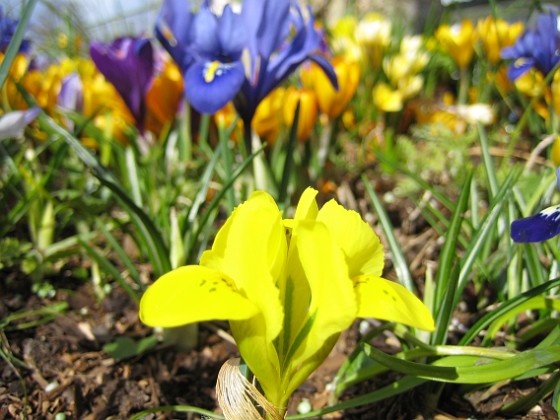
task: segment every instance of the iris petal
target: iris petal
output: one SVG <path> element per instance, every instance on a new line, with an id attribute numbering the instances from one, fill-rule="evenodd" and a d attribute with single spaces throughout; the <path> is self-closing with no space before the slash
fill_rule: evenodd
<path id="1" fill-rule="evenodd" d="M 371 276 L 359 276 L 354 279 L 356 295 L 358 302 L 358 317 L 370 317 L 389 321 L 393 321 L 430 331 L 434 331 L 434 321 L 428 309 L 419 299 L 400 284 L 379 277 Z"/>
<path id="2" fill-rule="evenodd" d="M 183 71 L 190 65 L 192 58 L 188 50 L 190 43 L 190 30 L 194 16 L 191 10 L 191 5 L 189 1 L 183 0 L 164 0 L 161 8 L 156 20 L 155 31 L 158 39 L 170 54 Z"/>
<path id="3" fill-rule="evenodd" d="M 220 319 L 225 320 L 238 320 L 251 318 L 258 313 L 258 308 L 239 293 L 232 280 L 222 273 L 202 266 L 185 266 L 172 271 L 159 278 L 146 292 L 142 297 L 140 304 L 140 319 L 149 326 L 173 327 L 195 322 Z"/>
<path id="4" fill-rule="evenodd" d="M 190 66 L 185 75 L 185 94 L 190 103 L 201 113 L 212 114 L 219 110 L 232 100 L 239 90 L 245 78 L 244 68 L 241 62 L 223 63 L 212 61 L 201 62 L 197 61 Z"/>
<path id="5" fill-rule="evenodd" d="M 218 34 L 220 43 L 223 50 L 228 52 L 233 59 L 238 59 L 247 41 L 247 34 L 246 29 L 241 19 L 241 15 L 234 13 L 229 4 L 224 7 L 223 13 L 219 21 L 219 29 Z"/>
<path id="6" fill-rule="evenodd" d="M 335 201 L 331 200 L 324 205 L 319 211 L 317 220 L 323 222 L 329 229 L 338 245 L 344 253 L 351 278 L 360 274 L 365 274 L 375 276 L 380 276 L 382 272 L 384 264 L 384 255 L 381 243 L 378 237 L 367 223 L 363 221 L 359 214 L 354 211 L 346 209 Z"/>
<path id="7" fill-rule="evenodd" d="M 290 302 L 292 315 L 298 315 L 303 310 L 307 311 L 307 316 L 300 320 L 300 331 L 293 331 L 290 338 L 292 347 L 287 354 L 293 353 L 293 357 L 289 358 L 286 377 L 290 379 L 287 389 L 288 395 L 323 361 L 319 355 L 327 356 L 327 352 L 320 352 L 327 341 L 331 346 L 342 331 L 349 327 L 356 316 L 357 305 L 344 257 L 325 224 L 306 220 L 298 221 L 295 227 L 290 248 L 295 247 L 298 261 L 288 261 L 289 277 L 294 280 L 296 300 Z M 309 285 L 311 300 L 297 297 L 299 286 L 306 283 Z M 303 334 L 303 341 L 299 341 L 299 334 Z"/>
<path id="8" fill-rule="evenodd" d="M 560 234 L 560 205 L 556 205 L 548 208 L 535 215 L 525 218 L 513 221 L 511 225 L 511 236 L 514 242 L 522 243 L 531 242 L 539 242 L 547 240 L 559 234 Z"/>
<path id="9" fill-rule="evenodd" d="M 208 57 L 219 55 L 221 49 L 218 34 L 218 19 L 208 8 L 201 8 L 198 14 L 194 17 L 192 29 L 192 46 L 198 53 Z"/>

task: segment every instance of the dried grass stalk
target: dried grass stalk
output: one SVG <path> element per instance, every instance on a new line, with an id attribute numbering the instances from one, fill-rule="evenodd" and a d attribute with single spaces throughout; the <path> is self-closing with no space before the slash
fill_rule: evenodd
<path id="1" fill-rule="evenodd" d="M 216 390 L 218 402 L 227 420 L 262 420 L 263 418 L 275 420 L 282 420 L 283 417 L 275 406 L 268 401 L 251 382 L 247 380 L 240 370 L 240 358 L 233 358 L 226 361 L 220 370 L 217 381 Z"/>

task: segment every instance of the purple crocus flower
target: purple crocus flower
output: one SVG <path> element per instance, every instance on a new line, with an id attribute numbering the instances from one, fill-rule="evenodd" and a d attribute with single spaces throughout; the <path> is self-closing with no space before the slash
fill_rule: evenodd
<path id="1" fill-rule="evenodd" d="M 0 52 L 4 53 L 7 49 L 16 30 L 19 21 L 4 15 L 3 8 L 4 7 L 0 6 Z M 29 49 L 29 41 L 25 39 L 21 43 L 19 51 L 22 52 L 27 52 Z"/>
<path id="2" fill-rule="evenodd" d="M 290 75 L 300 64 L 309 59 L 317 62 L 336 87 L 336 76 L 332 67 L 326 59 L 317 53 L 321 45 L 321 35 L 315 28 L 310 11 L 306 20 L 300 6 L 293 0 L 245 0 L 240 14 L 234 13 L 228 4 L 220 17 L 211 12 L 209 1 L 204 2 L 198 14 L 194 14 L 186 0 L 164 0 L 156 25 L 157 37 L 169 52 L 184 73 L 187 99 L 197 111 L 209 114 L 216 112 L 232 99 L 246 127 L 249 127 L 257 106 L 270 92 Z"/>
<path id="3" fill-rule="evenodd" d="M 560 205 L 556 205 L 547 208 L 536 214 L 531 216 L 513 221 L 511 225 L 511 236 L 514 242 L 522 243 L 531 242 L 541 242 L 552 238 L 560 233 Z M 560 190 L 560 168 L 556 169 L 558 187 Z"/>
<path id="4" fill-rule="evenodd" d="M 109 44 L 94 41 L 90 45 L 90 55 L 97 68 L 116 89 L 123 99 L 134 117 L 138 128 L 142 130 L 146 111 L 145 98 L 153 79 L 155 66 L 153 48 L 149 39 L 124 37 L 115 40 Z"/>
<path id="5" fill-rule="evenodd" d="M 527 29 L 516 42 L 513 46 L 502 49 L 501 54 L 501 58 L 514 60 L 507 69 L 508 78 L 513 81 L 525 73 L 531 68 L 536 68 L 546 76 L 560 61 L 560 33 L 558 29 L 558 18 L 557 14 L 553 12 L 538 15 L 537 25 L 535 30 Z"/>
<path id="6" fill-rule="evenodd" d="M 0 117 L 0 141 L 7 138 L 18 137 L 22 137 L 23 135 L 24 128 L 32 122 L 37 116 L 41 110 L 41 108 L 37 106 L 24 111 L 13 111 L 5 114 Z"/>

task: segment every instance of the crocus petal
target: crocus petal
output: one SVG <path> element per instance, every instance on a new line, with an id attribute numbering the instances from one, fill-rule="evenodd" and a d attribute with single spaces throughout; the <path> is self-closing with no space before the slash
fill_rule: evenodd
<path id="1" fill-rule="evenodd" d="M 223 63 L 216 61 L 198 61 L 190 66 L 185 76 L 185 93 L 188 100 L 197 111 L 208 114 L 213 114 L 219 110 L 232 100 L 239 90 L 245 79 L 245 75 L 243 66 L 241 62 Z"/>
<path id="2" fill-rule="evenodd" d="M 238 320 L 252 318 L 258 311 L 258 307 L 240 294 L 233 281 L 224 274 L 205 267 L 192 265 L 181 267 L 162 276 L 151 286 L 147 290 L 142 297 L 140 304 L 140 320 L 149 326 L 173 327 L 201 321 L 216 320 Z"/>
<path id="3" fill-rule="evenodd" d="M 560 234 L 560 205 L 556 205 L 548 208 L 532 216 L 513 221 L 511 225 L 511 236 L 514 242 L 522 243 L 531 242 L 539 242 L 547 240 L 559 234 Z"/>
<path id="4" fill-rule="evenodd" d="M 63 109 L 75 111 L 82 111 L 83 103 L 83 84 L 78 73 L 72 73 L 63 79 L 58 99 L 58 103 Z"/>
<path id="5" fill-rule="evenodd" d="M 346 209 L 335 201 L 331 200 L 324 205 L 319 211 L 317 220 L 324 223 L 330 231 L 339 247 L 343 250 L 349 270 L 350 277 L 354 277 L 360 274 L 364 274 L 372 276 L 380 276 L 382 272 L 384 264 L 384 255 L 381 243 L 378 237 L 367 223 L 363 221 L 359 214 L 354 211 Z"/>
<path id="6" fill-rule="evenodd" d="M 150 86 L 154 72 L 154 58 L 152 45 L 148 39 L 132 38 L 120 38 L 107 45 L 95 41 L 90 44 L 90 55 L 99 70 L 105 77 L 117 90 L 133 115 L 138 126 L 142 128 L 145 112 L 145 96 Z"/>
<path id="7" fill-rule="evenodd" d="M 433 319 L 428 309 L 419 299 L 400 284 L 379 277 L 362 275 L 354 278 L 356 296 L 358 303 L 358 317 L 366 318 L 368 317 L 397 322 L 432 332 L 435 328 Z"/>
<path id="8" fill-rule="evenodd" d="M 34 107 L 25 111 L 13 111 L 3 115 L 0 119 L 0 140 L 3 140 L 7 138 L 18 137 L 22 137 L 24 129 L 30 122 L 34 120 L 40 111 L 40 107 Z"/>

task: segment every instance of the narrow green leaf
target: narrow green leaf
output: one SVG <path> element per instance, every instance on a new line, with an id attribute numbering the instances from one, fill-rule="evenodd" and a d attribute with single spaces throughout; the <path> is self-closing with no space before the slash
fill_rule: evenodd
<path id="1" fill-rule="evenodd" d="M 403 360 L 386 354 L 369 345 L 364 344 L 364 351 L 369 357 L 393 370 L 407 375 L 411 375 L 425 379 L 442 382 L 469 384 L 487 384 L 509 379 L 513 379 L 530 371 L 538 368 L 551 366 L 560 361 L 560 345 L 551 346 L 545 349 L 537 349 L 527 350 L 506 360 L 499 360 L 477 365 L 474 361 L 481 359 L 471 356 L 454 356 L 440 359 L 430 365 Z M 460 358 L 464 360 L 466 366 L 459 365 Z"/>
<path id="2" fill-rule="evenodd" d="M 110 172 L 105 169 L 89 151 L 83 146 L 79 140 L 75 138 L 53 120 L 45 114 L 41 112 L 39 119 L 45 130 L 61 137 L 78 156 L 83 163 L 90 169 L 96 178 L 114 194 L 117 199 L 126 209 L 132 221 L 137 228 L 142 240 L 145 244 L 155 271 L 156 276 L 160 276 L 171 270 L 169 259 L 169 253 L 160 232 L 146 213 L 135 204 L 128 194 Z"/>
<path id="3" fill-rule="evenodd" d="M 139 292 L 134 290 L 126 281 L 121 274 L 117 269 L 106 257 L 102 255 L 84 241 L 80 241 L 81 245 L 88 255 L 96 261 L 102 269 L 112 277 L 135 302 L 139 302 L 140 299 Z"/>
<path id="4" fill-rule="evenodd" d="M 493 338 L 503 325 L 521 313 L 527 311 L 541 309 L 545 309 L 557 311 L 560 311 L 560 300 L 553 299 L 540 296 L 536 296 L 512 308 L 493 321 L 488 328 L 486 336 L 483 342 L 488 342 Z"/>
<path id="5" fill-rule="evenodd" d="M 445 241 L 441 251 L 436 277 L 435 300 L 435 305 L 436 315 L 442 310 L 442 306 L 445 294 L 451 280 L 450 276 L 454 262 L 457 256 L 457 247 L 458 239 L 463 219 L 463 215 L 467 208 L 470 191 L 470 184 L 474 173 L 470 172 L 465 181 L 453 213 L 449 227 L 445 237 Z"/>
<path id="6" fill-rule="evenodd" d="M 560 286 L 560 278 L 556 278 L 529 290 L 518 296 L 516 296 L 506 301 L 496 309 L 486 314 L 475 323 L 460 341 L 458 345 L 467 345 L 494 321 L 513 308 L 534 297 L 540 295 L 553 288 Z"/>
<path id="7" fill-rule="evenodd" d="M 147 409 L 133 415 L 129 420 L 141 420 L 147 417 L 152 414 L 159 413 L 171 413 L 175 412 L 180 413 L 189 413 L 198 414 L 202 416 L 202 418 L 210 420 L 213 419 L 220 420 L 224 420 L 224 417 L 211 411 L 200 408 L 199 407 L 183 405 L 174 405 L 172 406 L 163 406 Z"/>
<path id="8" fill-rule="evenodd" d="M 420 385 L 426 382 L 426 380 L 421 378 L 406 376 L 378 390 L 356 397 L 349 399 L 345 401 L 322 409 L 299 415 L 287 416 L 286 420 L 317 419 L 329 413 L 362 406 L 386 399 L 403 393 Z"/>
<path id="9" fill-rule="evenodd" d="M 560 381 L 560 373 L 556 373 L 544 382 L 538 386 L 536 390 L 504 406 L 500 411 L 502 413 L 508 416 L 516 414 L 526 414 L 542 400 L 556 389 Z"/>
<path id="10" fill-rule="evenodd" d="M 137 269 L 135 264 L 133 262 L 120 244 L 105 225 L 101 222 L 97 222 L 96 226 L 101 232 L 105 237 L 108 243 L 116 254 L 119 260 L 127 269 L 129 275 L 141 292 L 146 288 L 140 277 L 140 274 Z"/>
<path id="11" fill-rule="evenodd" d="M 368 179 L 363 174 L 362 178 L 365 188 L 377 214 L 392 255 L 395 268 L 399 282 L 411 292 L 414 293 L 416 292 L 413 279 L 408 268 L 408 264 L 394 232 L 395 231 L 383 206 L 377 195 L 374 191 Z"/>
<path id="12" fill-rule="evenodd" d="M 34 8 L 38 0 L 28 0 L 24 7 L 23 12 L 4 56 L 4 58 L 0 66 L 0 88 L 3 87 L 9 73 L 10 67 L 20 48 L 24 35 L 26 29 Z"/>
<path id="13" fill-rule="evenodd" d="M 291 174 L 293 163 L 293 155 L 296 142 L 297 132 L 297 128 L 299 123 L 300 117 L 300 100 L 298 100 L 295 111 L 293 121 L 292 127 L 290 129 L 286 151 L 284 166 L 281 179 L 280 184 L 278 199 L 278 203 L 284 203 L 287 197 L 287 193 L 289 180 Z"/>

